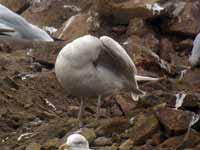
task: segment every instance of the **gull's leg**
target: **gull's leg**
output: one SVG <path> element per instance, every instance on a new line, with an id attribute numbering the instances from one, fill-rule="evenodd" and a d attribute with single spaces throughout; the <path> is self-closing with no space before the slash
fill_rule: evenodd
<path id="1" fill-rule="evenodd" d="M 98 96 L 97 107 L 97 112 L 96 116 L 97 122 L 100 116 L 100 112 L 101 104 L 101 96 Z"/>
<path id="2" fill-rule="evenodd" d="M 81 97 L 81 102 L 78 116 L 79 123 L 79 127 L 82 128 L 83 126 L 83 119 L 82 121 L 85 107 L 84 103 L 84 99 L 85 98 Z"/>

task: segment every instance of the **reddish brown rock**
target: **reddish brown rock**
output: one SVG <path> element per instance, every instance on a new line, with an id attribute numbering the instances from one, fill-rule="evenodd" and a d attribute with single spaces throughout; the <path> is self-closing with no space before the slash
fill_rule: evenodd
<path id="1" fill-rule="evenodd" d="M 99 28 L 99 24 L 95 16 L 93 16 L 90 14 L 80 14 L 73 16 L 66 21 L 60 29 L 56 32 L 54 36 L 59 39 L 65 40 L 66 41 L 70 41 L 87 34 L 89 34 L 95 31 Z"/>
<path id="2" fill-rule="evenodd" d="M 199 93 L 195 93 L 197 94 L 190 94 L 186 95 L 185 99 L 184 99 L 182 107 L 195 111 L 196 109 L 197 111 L 200 110 L 200 97 Z"/>
<path id="3" fill-rule="evenodd" d="M 173 18 L 167 25 L 166 22 L 163 26 L 163 30 L 170 33 L 175 33 L 182 34 L 191 35 L 195 36 L 200 30 L 200 18 L 199 14 L 200 8 L 200 2 L 198 1 L 191 1 L 185 2 L 180 1 L 176 2 L 171 2 L 171 8 L 175 7 L 175 9 L 174 10 L 169 12 L 173 17 Z"/>
<path id="4" fill-rule="evenodd" d="M 104 123 L 102 122 L 98 128 L 96 130 L 97 135 L 105 136 L 104 135 L 110 136 L 115 133 L 119 133 L 127 129 L 130 125 L 128 119 L 126 119 L 122 117 L 116 117 L 114 118 L 113 118 L 104 122 Z"/>
<path id="5" fill-rule="evenodd" d="M 28 21 L 34 24 L 41 26 L 41 27 L 46 26 L 50 26 L 57 27 L 55 28 L 61 27 L 62 23 L 64 23 L 69 17 L 74 15 L 77 14 L 77 11 L 72 9 L 71 7 L 63 7 L 68 4 L 69 3 L 67 3 L 63 1 L 55 1 L 49 0 L 49 1 L 44 3 L 38 4 L 40 6 L 37 6 L 37 7 L 33 5 L 22 14 Z M 46 4 L 47 3 L 49 4 Z"/>
<path id="6" fill-rule="evenodd" d="M 41 150 L 41 145 L 36 143 L 33 143 L 29 144 L 26 148 L 26 150 Z"/>
<path id="7" fill-rule="evenodd" d="M 132 127 L 128 129 L 128 135 L 133 141 L 134 145 L 143 144 L 144 144 L 146 140 L 152 136 L 159 128 L 159 123 L 157 119 L 153 114 L 148 113 L 139 113 L 141 114 L 137 115 L 133 121 L 133 125 Z"/>
<path id="8" fill-rule="evenodd" d="M 131 112 L 131 110 L 133 110 L 136 106 L 136 105 L 133 101 L 132 99 L 129 99 L 123 96 L 119 95 L 118 95 L 116 96 L 115 97 L 116 102 L 117 102 L 120 106 L 123 112 L 123 113 L 128 114 L 132 113 Z"/>
<path id="9" fill-rule="evenodd" d="M 106 16 L 108 18 L 108 22 L 110 20 L 112 20 L 112 23 L 124 24 L 128 24 L 129 20 L 132 18 L 140 17 L 143 18 L 149 18 L 154 17 L 154 15 L 153 11 L 148 9 L 146 4 L 152 4 L 160 1 L 158 0 L 141 0 L 143 1 L 133 0 L 120 1 L 112 0 L 98 0 L 98 9 L 102 16 Z"/>
<path id="10" fill-rule="evenodd" d="M 167 134 L 168 133 L 170 135 L 177 135 L 183 133 L 185 133 L 188 128 L 191 121 L 192 117 L 194 114 L 190 112 L 180 110 L 176 110 L 171 108 L 165 108 L 161 109 L 158 109 L 156 113 L 158 118 L 161 123 L 165 128 Z"/>
<path id="11" fill-rule="evenodd" d="M 167 74 L 171 74 L 171 75 L 176 73 L 175 66 L 170 65 L 169 63 L 162 59 L 152 50 L 145 45 L 144 45 L 143 41 L 140 37 L 133 35 L 134 36 L 130 36 L 128 40 L 128 52 L 129 54 L 132 58 L 137 67 L 137 70 L 139 70 L 139 72 L 143 72 L 144 69 L 146 71 L 144 72 L 149 72 L 154 74 L 155 77 L 155 74 L 162 76 L 167 73 Z M 155 46 L 156 48 L 156 45 Z"/>
<path id="12" fill-rule="evenodd" d="M 150 29 L 149 29 L 144 20 L 145 19 L 139 18 L 134 18 L 130 20 L 129 23 L 127 31 L 127 35 L 131 36 L 132 35 L 143 36 L 145 33 L 154 32 Z"/>
<path id="13" fill-rule="evenodd" d="M 18 13 L 22 13 L 27 7 L 28 9 L 29 4 L 29 0 L 0 0 L 0 4 L 4 5 L 13 11 Z"/>
<path id="14" fill-rule="evenodd" d="M 200 135 L 199 133 L 195 131 L 191 131 L 187 140 L 188 141 L 184 141 L 184 135 L 182 136 L 178 136 L 172 137 L 168 139 L 158 146 L 157 145 L 156 149 L 161 150 L 174 150 L 179 149 L 181 150 L 187 148 L 194 148 L 200 141 Z"/>
<path id="15" fill-rule="evenodd" d="M 169 62 L 170 62 L 174 61 L 172 59 L 173 55 L 176 55 L 175 50 L 174 50 L 172 42 L 168 39 L 166 38 L 162 38 L 160 41 L 160 45 L 159 56 L 163 59 Z"/>
<path id="16" fill-rule="evenodd" d="M 176 96 L 167 92 L 163 92 L 158 89 L 156 90 L 158 91 L 155 91 L 156 89 L 154 91 L 148 94 L 147 94 L 143 97 L 142 97 L 138 103 L 139 103 L 139 105 L 146 108 L 147 107 L 153 107 L 157 105 L 159 105 L 163 103 L 166 103 L 168 106 L 173 107 L 175 106 Z M 152 85 L 155 86 L 157 85 Z M 163 90 L 165 90 L 164 88 Z"/>
<path id="17" fill-rule="evenodd" d="M 151 27 L 146 24 L 144 20 L 145 19 L 139 18 L 134 18 L 136 19 L 131 19 L 129 23 L 128 29 L 127 30 L 127 34 L 131 37 L 136 38 L 133 36 L 137 36 L 138 37 L 138 41 L 133 43 L 135 43 L 135 46 L 137 43 L 140 48 L 140 45 L 152 50 L 152 51 L 157 52 L 159 47 L 159 41 L 156 37 L 156 36 L 155 32 L 151 29 Z"/>
<path id="18" fill-rule="evenodd" d="M 177 50 L 179 51 L 184 50 L 188 50 L 192 49 L 193 45 L 193 40 L 191 39 L 186 39 L 179 42 L 180 43 L 175 43 L 176 49 Z"/>

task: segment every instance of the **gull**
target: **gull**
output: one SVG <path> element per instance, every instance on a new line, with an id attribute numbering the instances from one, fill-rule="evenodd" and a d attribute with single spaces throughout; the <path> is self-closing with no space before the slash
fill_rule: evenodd
<path id="1" fill-rule="evenodd" d="M 117 42 L 111 38 L 107 36 L 103 36 L 99 38 L 91 35 L 86 35 L 76 39 L 70 43 L 65 46 L 59 53 L 56 60 L 55 67 L 55 72 L 58 80 L 64 88 L 66 93 L 81 98 L 81 103 L 80 108 L 78 116 L 80 128 L 82 125 L 82 117 L 84 109 L 85 98 L 92 97 L 98 97 L 97 110 L 97 120 L 99 116 L 101 101 L 101 97 L 107 96 L 107 95 L 119 93 L 123 91 L 131 93 L 131 97 L 135 100 L 138 100 L 139 97 L 144 95 L 146 93 L 138 88 L 137 80 L 156 80 L 156 79 L 149 77 L 140 76 L 136 75 L 137 71 L 135 65 L 123 47 Z"/>
<path id="2" fill-rule="evenodd" d="M 31 40 L 46 41 L 53 41 L 53 39 L 44 31 L 38 27 L 32 24 L 27 21 L 22 17 L 14 12 L 10 10 L 6 7 L 5 6 L 0 4 L 0 35 L 2 36 L 6 36 L 13 37 L 19 39 Z"/>
<path id="3" fill-rule="evenodd" d="M 195 38 L 194 43 L 193 41 L 193 46 L 192 53 L 189 58 L 189 61 L 192 66 L 195 66 L 200 65 L 200 32 Z"/>
<path id="4" fill-rule="evenodd" d="M 89 145 L 88 142 L 85 137 L 80 134 L 76 133 L 75 133 L 71 135 L 67 138 L 67 142 L 60 146 L 59 149 L 62 150 L 91 150 L 93 149 L 89 149 Z"/>

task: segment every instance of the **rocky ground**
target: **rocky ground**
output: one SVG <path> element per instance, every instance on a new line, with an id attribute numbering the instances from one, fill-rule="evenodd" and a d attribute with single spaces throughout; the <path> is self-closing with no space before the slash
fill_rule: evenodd
<path id="1" fill-rule="evenodd" d="M 162 0 L 123 0 L 41 0 L 39 3 L 33 0 L 0 0 L 0 2 L 21 15 L 31 22 L 43 28 L 54 27 L 49 31 L 54 38 L 61 40 L 50 43 L 46 42 L 39 42 L 23 41 L 11 39 L 0 38 L 0 144 L 1 150 L 58 150 L 58 147 L 65 141 L 67 136 L 75 131 L 79 130 L 76 117 L 79 109 L 79 99 L 67 96 L 56 79 L 53 67 L 56 57 L 60 49 L 67 43 L 78 37 L 87 34 L 92 34 L 97 36 L 106 35 L 110 36 L 120 42 L 130 55 L 136 65 L 138 70 L 138 74 L 163 78 L 158 81 L 145 82 L 139 83 L 140 88 L 148 93 L 137 102 L 133 102 L 129 94 L 125 93 L 118 95 L 112 95 L 104 99 L 101 110 L 102 117 L 98 123 L 95 119 L 96 105 L 96 99 L 89 99 L 87 105 L 84 119 L 85 127 L 82 132 L 90 142 L 90 146 L 96 150 L 196 150 L 200 149 L 200 123 L 199 119 L 200 107 L 200 70 L 198 67 L 194 68 L 189 68 L 188 58 L 191 51 L 194 38 L 200 30 L 200 4 L 199 0 Z M 154 3 L 159 3 L 159 7 Z M 52 33 L 53 30 L 57 32 Z"/>

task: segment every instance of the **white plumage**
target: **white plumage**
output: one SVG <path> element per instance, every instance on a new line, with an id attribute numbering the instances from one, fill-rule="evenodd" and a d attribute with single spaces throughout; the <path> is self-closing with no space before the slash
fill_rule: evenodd
<path id="1" fill-rule="evenodd" d="M 89 146 L 88 142 L 85 137 L 77 133 L 70 135 L 67 139 L 66 143 L 65 143 L 62 145 L 61 145 L 59 149 L 62 150 L 92 150 L 88 148 L 90 147 Z"/>

